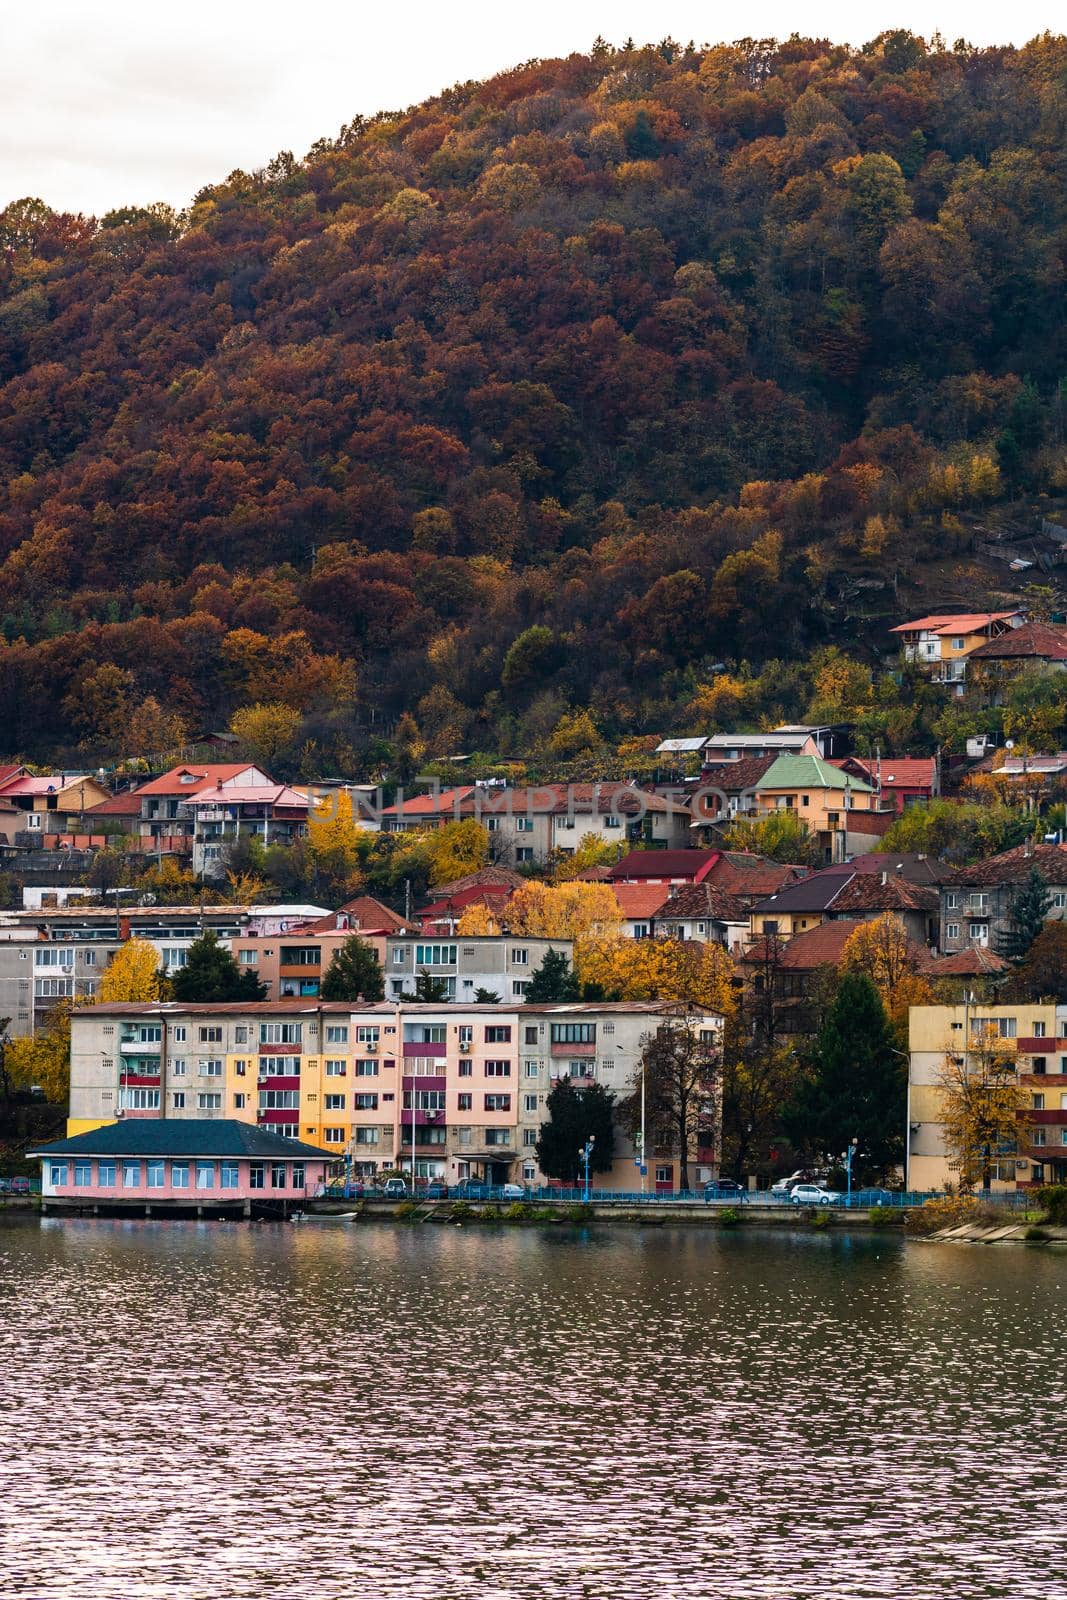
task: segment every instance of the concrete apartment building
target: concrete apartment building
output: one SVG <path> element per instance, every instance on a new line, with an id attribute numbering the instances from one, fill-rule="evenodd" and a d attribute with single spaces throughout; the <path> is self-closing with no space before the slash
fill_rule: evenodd
<path id="1" fill-rule="evenodd" d="M 1023 845 L 960 869 L 940 888 L 941 950 L 950 955 L 974 946 L 995 951 L 1002 937 L 1010 931 L 1014 897 L 1036 868 L 1050 891 L 1046 920 L 1062 920 L 1067 912 L 1067 845 L 1035 845 L 1029 840 Z"/>
<path id="2" fill-rule="evenodd" d="M 507 1005 L 341 1004 L 276 1001 L 257 1005 L 103 1004 L 76 1011 L 72 1016 L 70 1136 L 120 1119 L 237 1119 L 313 1145 L 343 1160 L 353 1176 L 370 1178 L 397 1165 L 419 1179 L 542 1182 L 534 1149 L 552 1084 L 565 1076 L 583 1084 L 598 1082 L 623 1097 L 634 1088 L 644 1043 L 672 1010 L 657 1003 Z M 717 1173 L 721 1111 L 717 1100 L 705 1108 L 692 1151 L 691 1181 L 706 1181 Z M 630 1191 L 640 1186 L 633 1144 L 619 1131 L 612 1172 L 597 1175 L 597 1186 Z M 668 1193 L 678 1185 L 678 1152 L 651 1147 L 647 1186 Z M 721 1041 L 722 1017 L 703 1013 L 686 1021 L 710 1045 Z"/>
<path id="3" fill-rule="evenodd" d="M 968 1063 L 990 1036 L 1014 1059 L 1017 1082 L 1025 1092 L 1026 1102 L 1014 1148 L 994 1152 L 992 1188 L 1002 1191 L 1067 1181 L 1067 1005 L 1022 1002 L 998 1005 L 976 1002 L 966 1004 L 911 1007 L 909 1022 L 909 1063 L 907 1186 L 918 1190 L 943 1189 L 947 1183 L 957 1184 L 959 1177 L 944 1143 L 942 1101 L 939 1075 L 949 1054 Z"/>
<path id="4" fill-rule="evenodd" d="M 473 1001 L 478 988 L 495 993 L 501 1003 L 522 1003 L 531 977 L 549 950 L 572 960 L 573 941 L 522 936 L 430 937 L 419 935 L 399 935 L 387 937 L 384 970 L 387 999 L 414 998 L 418 973 L 424 973 L 445 983 L 447 998 L 464 1003 Z"/>

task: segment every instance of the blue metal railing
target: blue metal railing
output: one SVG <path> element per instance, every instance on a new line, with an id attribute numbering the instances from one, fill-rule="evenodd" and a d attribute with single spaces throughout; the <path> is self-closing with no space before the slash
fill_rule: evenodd
<path id="1" fill-rule="evenodd" d="M 814 1209 L 897 1209 L 921 1207 L 928 1200 L 945 1198 L 944 1191 L 887 1191 L 876 1199 L 864 1198 L 866 1191 L 861 1190 L 851 1196 L 843 1195 L 833 1201 L 793 1201 L 790 1197 L 765 1190 L 734 1195 L 711 1196 L 705 1201 L 703 1189 L 680 1192 L 624 1191 L 591 1188 L 587 1196 L 582 1187 L 562 1188 L 554 1186 L 526 1187 L 522 1196 L 505 1193 L 503 1186 L 452 1186 L 445 1189 L 444 1185 L 430 1193 L 418 1188 L 413 1198 L 420 1203 L 437 1200 L 462 1201 L 477 1204 L 488 1202 L 505 1205 L 520 1202 L 539 1205 L 556 1203 L 573 1205 L 585 1202 L 598 1205 L 684 1205 L 705 1204 L 715 1207 L 742 1207 L 746 1209 L 792 1206 L 798 1211 Z M 340 1200 L 373 1199 L 410 1199 L 410 1195 L 385 1196 L 371 1185 L 343 1184 L 320 1189 L 320 1197 Z M 1033 1203 L 1034 1195 L 1026 1191 L 978 1193 L 976 1199 L 1010 1210 L 1024 1209 Z"/>

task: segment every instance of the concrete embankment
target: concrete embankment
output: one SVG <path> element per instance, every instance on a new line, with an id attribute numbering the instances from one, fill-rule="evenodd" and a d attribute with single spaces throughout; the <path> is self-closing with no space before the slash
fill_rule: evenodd
<path id="1" fill-rule="evenodd" d="M 984 1244 L 1019 1243 L 1031 1245 L 1067 1245 L 1067 1227 L 1041 1223 L 1019 1221 L 1008 1224 L 977 1222 L 956 1225 L 942 1229 L 926 1237 L 929 1242 L 943 1242 Z"/>
<path id="2" fill-rule="evenodd" d="M 889 1222 L 883 1215 L 872 1220 L 868 1209 L 807 1208 L 788 1205 L 742 1205 L 737 1207 L 673 1201 L 637 1203 L 595 1201 L 587 1205 L 570 1201 L 530 1201 L 527 1215 L 518 1215 L 507 1204 L 477 1203 L 458 1209 L 453 1201 L 419 1202 L 414 1209 L 375 1201 L 352 1202 L 316 1200 L 308 1204 L 307 1211 L 316 1217 L 343 1216 L 358 1220 L 495 1223 L 522 1225 L 545 1225 L 595 1222 L 602 1225 L 647 1227 L 679 1224 L 714 1227 L 803 1227 L 902 1226 L 903 1210 Z"/>

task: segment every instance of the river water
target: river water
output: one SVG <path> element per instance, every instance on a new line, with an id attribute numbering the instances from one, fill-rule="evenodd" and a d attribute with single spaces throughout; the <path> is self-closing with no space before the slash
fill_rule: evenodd
<path id="1" fill-rule="evenodd" d="M 533 1600 L 570 1596 L 598 1600 L 884 1600 L 1067 1598 L 1067 1480 L 1061 1466 L 1067 1417 L 1066 1256 L 1047 1251 L 906 1243 L 896 1236 L 689 1229 L 583 1230 L 30 1220 L 0 1225 L 0 1596 L 8 1600 Z"/>

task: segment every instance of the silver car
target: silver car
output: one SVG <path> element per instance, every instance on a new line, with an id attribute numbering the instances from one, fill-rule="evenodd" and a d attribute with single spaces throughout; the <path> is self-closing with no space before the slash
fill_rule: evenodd
<path id="1" fill-rule="evenodd" d="M 839 1203 L 843 1197 L 839 1192 L 824 1189 L 813 1183 L 802 1183 L 794 1186 L 790 1196 L 791 1203 L 799 1205 L 831 1205 Z"/>

